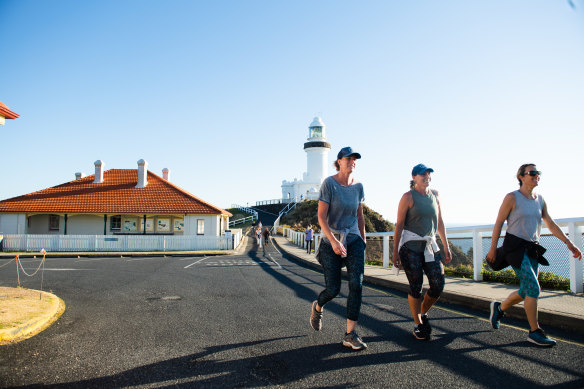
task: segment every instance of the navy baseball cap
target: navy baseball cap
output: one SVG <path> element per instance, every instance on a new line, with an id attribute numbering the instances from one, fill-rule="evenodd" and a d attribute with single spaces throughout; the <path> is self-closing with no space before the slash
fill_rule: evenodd
<path id="1" fill-rule="evenodd" d="M 412 170 L 412 176 L 423 174 L 427 171 L 431 172 L 431 173 L 435 171 L 433 169 L 428 167 L 423 164 L 417 164 Z"/>
<path id="2" fill-rule="evenodd" d="M 362 157 L 361 156 L 358 152 L 354 152 L 351 147 L 343 147 L 339 152 L 337 156 L 337 159 L 341 159 L 345 157 L 353 156 L 357 159 L 359 159 Z"/>

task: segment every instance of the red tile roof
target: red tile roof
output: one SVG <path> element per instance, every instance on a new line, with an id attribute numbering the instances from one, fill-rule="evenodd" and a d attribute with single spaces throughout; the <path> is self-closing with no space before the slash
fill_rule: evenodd
<path id="1" fill-rule="evenodd" d="M 0 103 L 0 116 L 2 116 L 6 118 L 7 119 L 15 119 L 19 117 L 19 114 L 16 113 L 10 110 L 6 105 L 1 102 Z"/>
<path id="2" fill-rule="evenodd" d="M 111 169 L 104 172 L 104 179 L 102 184 L 95 184 L 93 175 L 39 191 L 5 200 L 0 201 L 0 212 L 9 213 L 60 213 L 137 214 L 220 214 L 228 216 L 233 216 L 228 212 L 202 200 L 149 171 L 148 172 L 148 185 L 144 188 L 136 188 L 138 177 L 138 169 Z"/>

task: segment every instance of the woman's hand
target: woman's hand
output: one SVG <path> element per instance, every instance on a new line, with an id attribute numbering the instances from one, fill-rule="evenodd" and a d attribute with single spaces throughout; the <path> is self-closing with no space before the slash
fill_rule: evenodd
<path id="1" fill-rule="evenodd" d="M 582 254 L 580 250 L 569 240 L 566 243 L 566 244 L 568 248 L 572 253 L 574 258 L 578 258 L 580 261 L 582 258 Z"/>
<path id="2" fill-rule="evenodd" d="M 393 266 L 399 268 L 397 269 L 401 269 L 401 260 L 398 252 L 395 252 L 393 255 Z"/>
<path id="3" fill-rule="evenodd" d="M 496 256 L 496 248 L 493 248 L 491 247 L 486 257 L 486 260 L 490 263 L 494 263 Z"/>
<path id="4" fill-rule="evenodd" d="M 347 256 L 347 252 L 345 247 L 342 244 L 342 243 L 335 238 L 334 241 L 331 241 L 331 245 L 335 254 L 339 255 L 343 257 Z"/>
<path id="5" fill-rule="evenodd" d="M 445 245 L 444 256 L 445 254 L 444 262 L 447 264 L 451 262 L 452 258 L 451 250 L 450 249 L 448 245 Z"/>

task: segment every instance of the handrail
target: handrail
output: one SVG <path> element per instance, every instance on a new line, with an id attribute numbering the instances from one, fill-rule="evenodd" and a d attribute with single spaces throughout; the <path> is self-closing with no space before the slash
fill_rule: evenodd
<path id="1" fill-rule="evenodd" d="M 472 238 L 473 244 L 473 279 L 476 281 L 482 281 L 482 274 L 483 262 L 486 255 L 483 249 L 482 238 L 491 237 L 494 225 L 479 225 L 475 226 L 467 226 L 446 228 L 448 237 L 453 239 L 458 238 Z M 584 246 L 582 236 L 584 229 L 584 217 L 572 218 L 556 219 L 555 222 L 564 232 L 567 232 L 574 245 L 584 252 Z M 573 260 L 570 254 L 569 267 L 570 290 L 574 293 L 583 293 L 583 261 Z M 377 232 L 375 233 L 366 233 L 367 237 L 380 237 L 383 241 L 383 267 L 389 267 L 389 247 L 390 237 L 394 237 L 394 232 Z M 292 230 L 287 227 L 283 227 L 283 235 L 296 245 L 305 247 L 305 233 Z M 321 234 L 314 234 L 315 250 L 321 242 Z M 542 235 L 551 234 L 547 228 L 542 228 Z M 502 229 L 502 237 L 506 229 L 506 224 Z"/>
<path id="2" fill-rule="evenodd" d="M 242 223 L 246 222 L 248 218 L 251 218 L 251 222 L 253 222 L 259 218 L 257 211 L 252 208 L 246 207 L 241 206 L 236 204 L 232 204 L 232 208 L 236 208 L 252 215 L 247 217 L 246 218 L 234 220 L 229 222 L 229 226 L 233 226 Z"/>

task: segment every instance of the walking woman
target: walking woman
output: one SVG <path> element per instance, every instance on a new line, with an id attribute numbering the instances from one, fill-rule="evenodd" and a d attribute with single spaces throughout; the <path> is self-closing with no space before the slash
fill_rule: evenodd
<path id="1" fill-rule="evenodd" d="M 493 229 L 491 246 L 486 258 L 488 262 L 494 262 L 498 254 L 497 245 L 503 224 L 507 220 L 507 230 L 502 250 L 499 255 L 504 255 L 505 260 L 513 269 L 520 281 L 519 291 L 512 292 L 503 302 L 492 301 L 491 306 L 490 322 L 493 328 L 498 329 L 505 311 L 510 307 L 523 301 L 526 314 L 530 328 L 528 340 L 536 345 L 547 347 L 555 345 L 556 341 L 548 337 L 539 326 L 537 305 L 540 292 L 540 286 L 537 280 L 539 263 L 548 265 L 547 260 L 541 256 L 543 251 L 539 243 L 542 219 L 551 233 L 565 243 L 575 258 L 582 259 L 582 253 L 566 236 L 550 216 L 548 212 L 546 203 L 541 195 L 534 193 L 535 188 L 540 180 L 541 172 L 537 170 L 535 164 L 525 164 L 520 166 L 516 174 L 519 184 L 519 189 L 506 195 L 501 206 Z"/>
<path id="2" fill-rule="evenodd" d="M 310 321 L 312 328 L 317 331 L 322 328 L 323 307 L 340 292 L 341 284 L 341 268 L 346 265 L 349 281 L 349 294 L 347 300 L 347 325 L 342 344 L 355 350 L 365 349 L 367 346 L 355 331 L 362 300 L 362 285 L 364 270 L 365 248 L 365 226 L 363 212 L 363 206 L 364 194 L 363 185 L 355 180 L 353 176 L 356 166 L 356 160 L 361 158 L 360 154 L 353 151 L 351 147 L 344 147 L 340 151 L 334 164 L 338 174 L 326 178 L 321 185 L 318 207 L 318 219 L 323 237 L 317 251 L 317 257 L 323 268 L 326 288 L 320 293 L 317 300 L 312 303 Z"/>
<path id="3" fill-rule="evenodd" d="M 399 204 L 394 240 L 400 244 L 394 244 L 393 257 L 394 265 L 403 268 L 409 282 L 410 290 L 408 296 L 408 301 L 415 325 L 413 332 L 415 338 L 421 340 L 430 340 L 431 334 L 431 328 L 427 313 L 439 298 L 444 288 L 444 270 L 441 262 L 442 256 L 436 242 L 436 232 L 439 235 L 444 247 L 444 261 L 448 264 L 451 260 L 451 254 L 441 211 L 439 195 L 437 191 L 429 188 L 431 174 L 434 170 L 418 163 L 412 170 L 412 180 L 410 184 L 410 190 L 403 195 Z M 428 277 L 430 287 L 422 300 L 423 273 Z"/>

